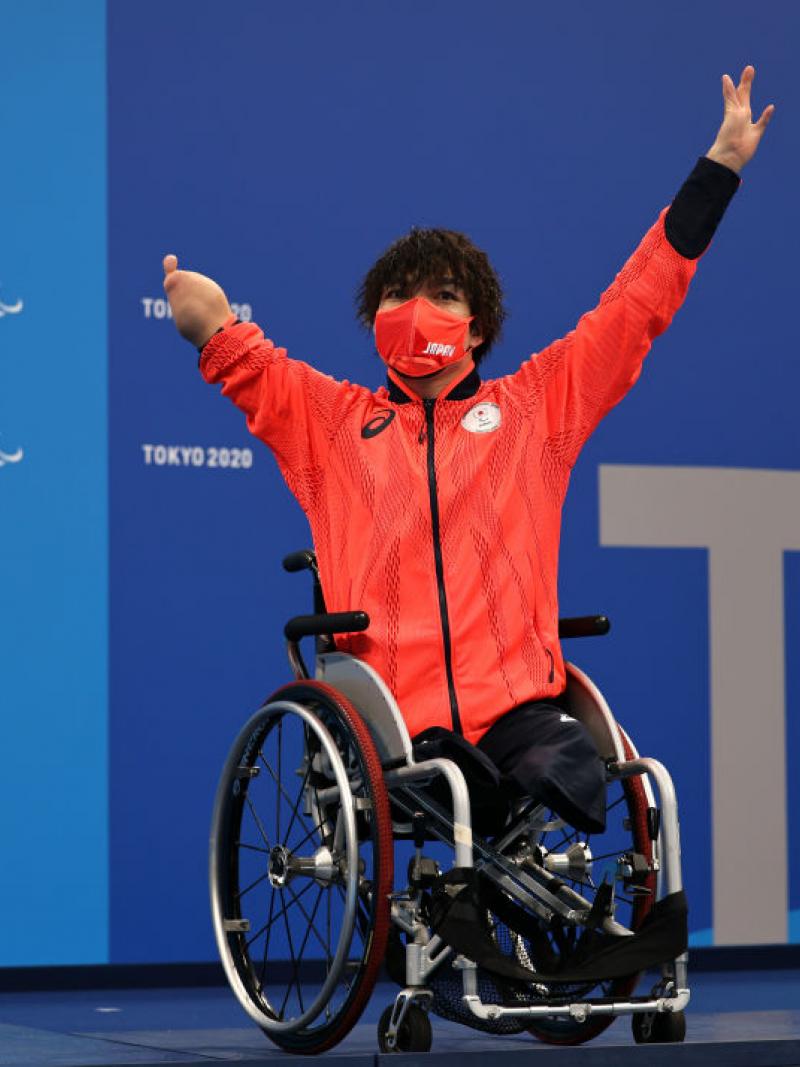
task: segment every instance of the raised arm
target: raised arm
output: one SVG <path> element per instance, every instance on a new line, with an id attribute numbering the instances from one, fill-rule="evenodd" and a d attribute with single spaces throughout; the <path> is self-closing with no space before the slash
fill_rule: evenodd
<path id="1" fill-rule="evenodd" d="M 543 403 L 551 461 L 571 468 L 583 444 L 603 416 L 624 396 L 640 375 L 642 363 L 655 337 L 667 328 L 684 299 L 698 259 L 707 248 L 729 202 L 738 187 L 740 171 L 753 156 L 775 108 L 770 104 L 755 124 L 751 121 L 750 94 L 754 71 L 749 65 L 743 72 L 737 88 L 726 74 L 723 79 L 724 119 L 708 155 L 701 158 L 669 208 L 665 209 L 594 309 L 582 317 L 574 331 L 528 360 L 508 381 L 519 402 L 531 411 Z"/>
<path id="2" fill-rule="evenodd" d="M 347 405 L 356 401 L 363 390 L 325 375 L 303 362 L 288 358 L 286 350 L 273 344 L 255 323 L 238 322 L 221 287 L 210 278 L 194 272 L 177 270 L 177 257 L 169 255 L 164 258 L 164 285 L 177 329 L 200 351 L 200 370 L 207 383 L 222 385 L 222 392 L 246 415 L 248 430 L 271 448 L 290 488 L 306 511 L 313 509 L 318 475 Z"/>

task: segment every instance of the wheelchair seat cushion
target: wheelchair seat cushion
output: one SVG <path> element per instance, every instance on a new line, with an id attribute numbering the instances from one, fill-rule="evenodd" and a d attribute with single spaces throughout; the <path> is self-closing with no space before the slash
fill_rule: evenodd
<path id="1" fill-rule="evenodd" d="M 412 741 L 415 762 L 440 758 L 448 759 L 455 763 L 463 773 L 469 791 L 472 811 L 473 830 L 480 835 L 491 835 L 498 832 L 508 818 L 513 790 L 487 755 L 460 736 L 442 727 L 434 726 L 417 735 Z M 427 788 L 435 800 L 448 810 L 451 805 L 449 788 L 443 779 L 438 779 Z"/>
<path id="2" fill-rule="evenodd" d="M 420 761 L 435 758 L 447 758 L 456 763 L 462 771 L 469 787 L 478 790 L 499 788 L 501 781 L 500 772 L 488 756 L 459 735 L 439 726 L 435 726 L 427 729 L 416 736 L 412 741 L 415 760 Z"/>
<path id="3" fill-rule="evenodd" d="M 586 727 L 571 715 L 563 703 L 537 701 L 518 706 L 501 717 L 478 742 L 478 752 L 488 757 L 504 778 L 510 780 L 518 792 L 548 806 L 576 829 L 589 833 L 602 833 L 605 829 L 606 791 L 606 773 L 605 766 Z"/>

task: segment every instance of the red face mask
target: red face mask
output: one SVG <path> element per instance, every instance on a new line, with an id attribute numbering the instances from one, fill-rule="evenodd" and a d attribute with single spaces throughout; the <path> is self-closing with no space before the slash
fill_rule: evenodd
<path id="1" fill-rule="evenodd" d="M 378 312 L 375 319 L 375 337 L 378 353 L 388 365 L 403 374 L 414 377 L 429 375 L 463 358 L 472 349 L 468 342 L 469 326 L 474 317 L 463 318 L 439 308 L 424 297 L 415 297 L 392 309 Z"/>

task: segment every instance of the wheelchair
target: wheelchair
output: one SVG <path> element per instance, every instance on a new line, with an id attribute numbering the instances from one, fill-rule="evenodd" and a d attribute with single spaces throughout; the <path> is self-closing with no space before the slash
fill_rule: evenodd
<path id="1" fill-rule="evenodd" d="M 326 613 L 314 553 L 301 550 L 284 559 L 285 570 L 313 573 L 315 614 L 293 618 L 284 627 L 294 680 L 273 693 L 239 732 L 224 766 L 215 799 L 210 840 L 210 894 L 216 942 L 227 979 L 243 1010 L 285 1052 L 320 1053 L 338 1044 L 359 1020 L 383 967 L 400 988 L 378 1024 L 378 1045 L 384 1052 L 424 1052 L 432 1046 L 432 1014 L 493 1034 L 529 1033 L 548 1044 L 577 1045 L 598 1036 L 619 1015 L 630 1015 L 636 1042 L 682 1041 L 688 1000 L 686 907 L 682 888 L 678 815 L 673 785 L 667 770 L 654 759 L 640 757 L 593 682 L 575 665 L 567 664 L 569 712 L 586 726 L 607 768 L 606 832 L 600 836 L 580 832 L 533 798 L 483 788 L 450 757 L 418 758 L 397 704 L 386 684 L 370 666 L 335 649 L 333 634 L 365 630 L 370 622 L 364 612 Z M 562 638 L 605 633 L 609 622 L 603 616 L 559 621 Z M 395 845 L 404 841 L 410 856 L 405 886 L 394 885 Z M 313 678 L 299 647 L 303 637 L 316 638 Z M 655 969 L 655 982 L 647 994 L 634 993 L 642 972 Z M 424 852 L 441 851 L 443 862 Z"/>

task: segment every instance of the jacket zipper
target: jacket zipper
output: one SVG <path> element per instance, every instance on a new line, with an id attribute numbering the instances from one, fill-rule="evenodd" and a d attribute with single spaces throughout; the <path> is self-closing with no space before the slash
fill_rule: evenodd
<path id="1" fill-rule="evenodd" d="M 441 544 L 439 510 L 435 471 L 434 452 L 434 412 L 435 398 L 423 400 L 426 422 L 427 448 L 427 472 L 432 524 L 432 534 L 441 624 L 442 628 L 445 663 L 453 731 L 458 734 L 463 734 L 455 689 L 452 664 L 451 636 L 444 578 Z"/>

